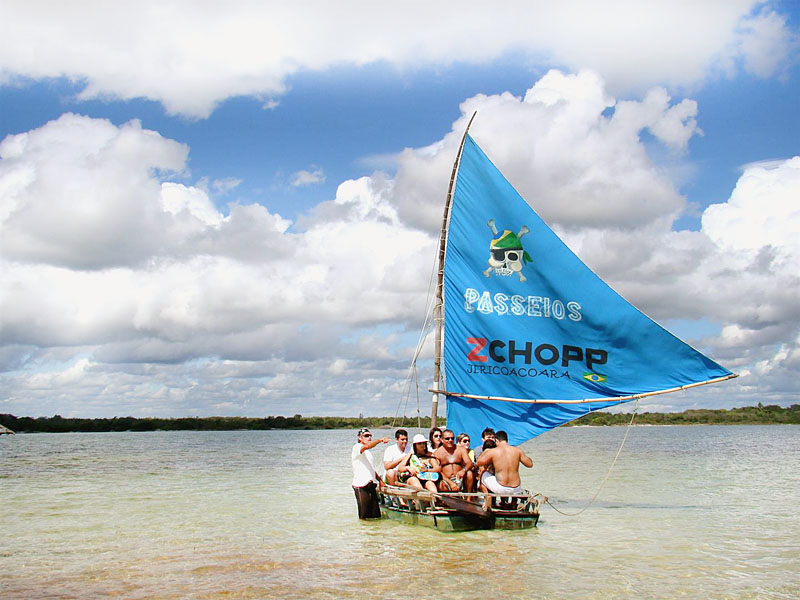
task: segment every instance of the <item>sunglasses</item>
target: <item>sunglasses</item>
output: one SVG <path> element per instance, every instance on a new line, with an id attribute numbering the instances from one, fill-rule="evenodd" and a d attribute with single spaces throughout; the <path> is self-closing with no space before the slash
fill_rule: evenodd
<path id="1" fill-rule="evenodd" d="M 464 438 L 459 442 L 462 443 L 469 443 L 470 441 L 470 439 L 468 438 Z"/>
<path id="2" fill-rule="evenodd" d="M 447 441 L 451 441 L 455 439 L 454 437 L 444 437 L 443 440 Z"/>
<path id="3" fill-rule="evenodd" d="M 370 437 L 371 439 L 372 435 L 371 433 L 366 433 L 362 434 L 362 437 Z"/>

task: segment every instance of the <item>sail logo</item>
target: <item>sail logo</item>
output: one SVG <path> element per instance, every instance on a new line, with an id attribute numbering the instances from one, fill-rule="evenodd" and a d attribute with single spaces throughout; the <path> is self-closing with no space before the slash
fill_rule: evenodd
<path id="1" fill-rule="evenodd" d="M 552 318 L 558 320 L 568 319 L 575 322 L 581 321 L 582 317 L 581 311 L 582 307 L 578 302 L 572 301 L 565 302 L 559 299 L 536 295 L 523 296 L 515 294 L 510 297 L 502 292 L 491 294 L 488 290 L 481 291 L 471 288 L 465 288 L 463 309 L 468 313 L 478 312 L 485 315 L 490 315 L 494 314 L 500 316 L 510 315 L 517 316 Z"/>
<path id="2" fill-rule="evenodd" d="M 595 366 L 606 364 L 608 359 L 608 352 L 602 349 L 594 348 L 586 348 L 565 344 L 560 347 L 547 343 L 538 344 L 534 349 L 533 343 L 529 341 L 520 343 L 514 340 L 489 340 L 485 338 L 467 337 L 466 342 L 471 347 L 466 356 L 468 362 L 488 363 L 490 359 L 495 363 L 504 363 L 515 364 L 519 362 L 528 365 L 533 364 L 534 360 L 541 365 L 550 366 L 560 361 L 560 367 L 568 368 L 571 362 L 577 362 L 585 365 L 590 371 L 594 371 Z M 588 373 L 600 377 L 605 381 L 605 376 Z"/>
<path id="3" fill-rule="evenodd" d="M 487 224 L 494 236 L 490 243 L 490 253 L 488 261 L 489 268 L 482 272 L 485 277 L 489 278 L 493 271 L 496 275 L 509 277 L 516 273 L 519 277 L 519 281 L 523 282 L 527 279 L 521 271 L 526 263 L 533 262 L 530 256 L 523 248 L 521 238 L 531 231 L 524 224 L 517 234 L 506 229 L 499 235 L 494 219 L 490 219 Z"/>

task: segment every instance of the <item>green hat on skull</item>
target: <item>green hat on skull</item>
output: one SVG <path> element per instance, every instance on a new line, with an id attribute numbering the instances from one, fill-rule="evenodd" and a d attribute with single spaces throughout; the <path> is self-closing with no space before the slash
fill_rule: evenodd
<path id="1" fill-rule="evenodd" d="M 523 250 L 523 260 L 525 263 L 532 262 L 532 259 L 528 253 L 524 249 L 520 239 L 516 233 L 505 229 L 499 237 L 492 240 L 490 246 L 491 250 L 499 249 L 502 250 Z"/>

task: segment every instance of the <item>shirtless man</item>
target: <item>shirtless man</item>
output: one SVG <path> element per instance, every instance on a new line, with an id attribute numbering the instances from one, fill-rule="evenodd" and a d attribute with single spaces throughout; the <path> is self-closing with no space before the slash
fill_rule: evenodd
<path id="1" fill-rule="evenodd" d="M 519 467 L 520 463 L 526 467 L 531 468 L 533 464 L 532 460 L 519 448 L 508 444 L 508 437 L 506 431 L 499 431 L 495 433 L 496 447 L 483 451 L 477 461 L 478 467 L 485 467 L 489 465 L 493 466 L 494 474 L 488 471 L 484 471 L 480 483 L 480 492 L 489 493 L 501 495 L 515 495 L 524 493 L 519 475 Z M 490 510 L 491 500 L 487 497 L 484 508 Z"/>
<path id="2" fill-rule="evenodd" d="M 441 492 L 462 491 L 462 483 L 465 492 L 471 493 L 474 488 L 475 479 L 472 469 L 473 463 L 464 447 L 456 445 L 454 432 L 446 428 L 442 433 L 442 445 L 432 454 L 442 464 L 442 479 L 439 486 Z"/>

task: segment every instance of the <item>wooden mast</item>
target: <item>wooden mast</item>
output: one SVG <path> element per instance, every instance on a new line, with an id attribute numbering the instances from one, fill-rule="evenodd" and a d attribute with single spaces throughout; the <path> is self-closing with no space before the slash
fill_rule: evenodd
<path id="1" fill-rule="evenodd" d="M 470 119 L 463 135 L 453 167 L 443 215 L 440 237 L 438 260 L 438 271 L 434 310 L 435 334 L 433 389 L 431 416 L 431 428 L 436 427 L 438 406 L 438 391 L 441 374 L 443 321 L 444 289 L 443 283 L 447 236 L 453 192 L 461 156 L 467 135 L 472 122 L 477 114 L 476 110 Z"/>

